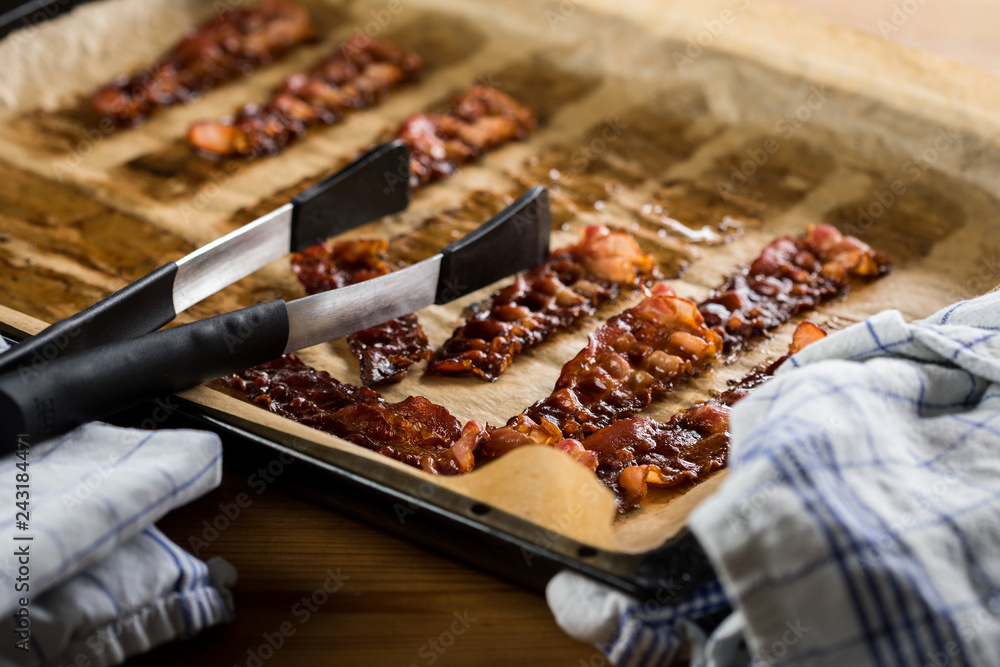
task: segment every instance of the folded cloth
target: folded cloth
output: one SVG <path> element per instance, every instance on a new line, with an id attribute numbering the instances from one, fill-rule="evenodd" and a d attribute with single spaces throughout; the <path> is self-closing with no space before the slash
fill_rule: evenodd
<path id="1" fill-rule="evenodd" d="M 773 379 L 735 406 L 731 416 L 730 473 L 720 490 L 695 510 L 688 523 L 709 556 L 734 611 L 702 644 L 692 643 L 692 665 L 932 665 L 1000 665 L 1000 294 L 994 293 L 949 307 L 924 321 L 907 324 L 897 311 L 885 312 L 807 347 L 781 368 Z M 670 664 L 672 657 L 645 638 L 647 650 L 629 653 L 618 664 Z M 612 614 L 622 636 L 638 602 Z M 743 635 L 750 656 L 741 653 L 732 639 Z M 614 663 L 621 646 L 605 646 Z"/>
<path id="2" fill-rule="evenodd" d="M 221 479 L 221 443 L 215 434 L 185 430 L 143 431 L 93 423 L 51 441 L 27 444 L 15 454 L 0 458 L 0 486 L 9 502 L 0 525 L 0 636 L 0 664 L 32 665 L 47 664 L 113 665 L 138 652 L 177 637 L 188 636 L 233 616 L 228 588 L 236 577 L 230 565 L 220 561 L 207 565 L 187 555 L 151 525 L 163 515 L 216 487 Z"/>
<path id="3" fill-rule="evenodd" d="M 1000 665 L 1000 428 L 1000 292 L 951 306 L 924 321 L 907 324 L 898 312 L 888 311 L 804 349 L 770 382 L 735 407 L 732 416 L 731 475 L 718 493 L 697 509 L 689 522 L 743 616 L 750 653 L 762 661 L 817 665 Z"/>
<path id="4" fill-rule="evenodd" d="M 210 559 L 207 564 L 191 556 L 151 526 L 127 541 L 98 563 L 31 600 L 29 608 L 31 637 L 27 652 L 15 648 L 18 617 L 1 625 L 4 637 L 15 638 L 0 646 L 0 664 L 33 665 L 81 665 L 100 666 L 121 664 L 126 658 L 143 653 L 171 640 L 193 636 L 203 629 L 232 618 L 232 597 L 227 589 L 235 583 L 235 569 L 221 558 Z"/>
<path id="5" fill-rule="evenodd" d="M 557 623 L 573 638 L 596 645 L 612 664 L 620 666 L 669 665 L 677 660 L 706 655 L 706 645 L 709 633 L 716 629 L 730 611 L 730 605 L 718 581 L 714 578 L 697 590 L 688 598 L 676 604 L 661 602 L 655 598 L 642 602 L 575 573 L 565 571 L 556 575 L 546 587 L 546 597 Z M 717 642 L 713 652 L 724 650 L 747 656 L 742 647 L 741 637 L 737 636 L 735 642 Z"/>

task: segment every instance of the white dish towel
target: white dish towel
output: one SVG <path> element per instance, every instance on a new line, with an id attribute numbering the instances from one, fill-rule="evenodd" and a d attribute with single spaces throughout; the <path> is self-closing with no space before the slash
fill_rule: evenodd
<path id="1" fill-rule="evenodd" d="M 0 482 L 5 506 L 0 512 L 0 596 L 0 665 L 114 665 L 172 639 L 189 636 L 232 617 L 232 601 L 228 589 L 235 581 L 235 570 L 221 558 L 202 563 L 175 545 L 152 525 L 167 512 L 196 498 L 218 485 L 221 478 L 221 442 L 213 433 L 183 430 L 148 431 L 118 428 L 94 422 L 60 438 L 29 445 L 23 458 L 11 454 L 0 459 Z"/>
<path id="2" fill-rule="evenodd" d="M 694 610 L 643 604 L 564 572 L 549 583 L 548 598 L 557 620 L 571 635 L 593 642 L 617 665 L 670 664 L 676 657 L 687 654 L 694 665 L 807 665 L 821 667 L 1000 665 L 1000 293 L 995 292 L 948 308 L 921 322 L 907 323 L 897 311 L 888 311 L 807 347 L 732 411 L 730 474 L 717 493 L 694 511 L 689 524 L 711 560 L 733 614 L 713 628 L 699 627 L 698 620 L 724 605 L 706 605 L 713 584 L 708 584 Z"/>

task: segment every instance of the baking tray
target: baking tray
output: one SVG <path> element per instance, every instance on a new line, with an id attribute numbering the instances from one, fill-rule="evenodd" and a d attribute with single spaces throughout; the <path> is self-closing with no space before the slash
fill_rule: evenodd
<path id="1" fill-rule="evenodd" d="M 450 180 L 418 194 L 412 211 L 361 231 L 393 235 L 457 206 L 461 213 L 442 218 L 467 225 L 463 205 L 481 187 L 517 188 L 539 182 L 552 186 L 557 218 L 570 225 L 632 221 L 646 246 L 681 275 L 672 282 L 681 295 L 698 298 L 774 236 L 800 233 L 807 223 L 831 222 L 888 252 L 897 263 L 894 275 L 820 310 L 815 319 L 836 328 L 891 307 L 914 319 L 993 285 L 998 238 L 999 86 L 993 78 L 760 2 L 513 3 L 509 4 L 418 2 L 386 23 L 383 31 L 428 55 L 429 74 L 422 83 L 340 126 L 318 132 L 279 157 L 240 169 L 223 185 L 176 162 L 176 139 L 192 119 L 221 114 L 264 93 L 285 74 L 314 58 L 321 45 L 207 96 L 194 106 L 169 110 L 130 134 L 108 135 L 74 161 L 72 98 L 112 75 L 122 62 L 99 35 L 113 29 L 136 35 L 135 65 L 152 58 L 199 12 L 196 3 L 105 1 L 45 26 L 20 52 L 0 52 L 24 63 L 3 91 L 0 134 L 5 170 L 28 193 L 73 191 L 129 232 L 125 239 L 93 224 L 73 242 L 98 258 L 74 256 L 72 245 L 46 246 L 35 265 L 21 261 L 30 238 L 25 226 L 0 219 L 13 242 L 0 247 L 0 276 L 29 275 L 33 286 L 74 285 L 60 293 L 6 294 L 0 320 L 32 330 L 27 314 L 50 320 L 69 314 L 87 302 L 274 206 L 393 127 L 402 118 L 477 80 L 509 88 L 539 110 L 543 126 L 529 142 L 507 147 Z M 613 524 L 610 499 L 584 471 L 552 450 L 516 451 L 465 479 L 505 478 L 507 487 L 435 479 L 202 387 L 185 394 L 185 417 L 225 434 L 228 458 L 295 453 L 311 496 L 387 528 L 537 587 L 557 568 L 570 567 L 640 596 L 657 595 L 671 576 L 693 587 L 704 573 L 705 563 L 685 527 L 686 515 L 724 479 L 720 474 L 697 486 L 654 495 L 639 512 Z M 414 381 L 385 392 L 390 401 L 414 393 L 496 424 L 547 392 L 557 371 L 602 319 L 629 304 L 626 298 L 605 309 L 586 324 L 519 360 L 495 386 Z M 728 244 L 696 245 L 670 234 L 651 234 L 642 206 L 659 201 L 689 222 L 726 215 L 741 216 L 740 238 Z M 772 341 L 732 364 L 718 367 L 648 413 L 662 419 L 762 361 L 780 355 L 792 327 L 783 328 Z M 193 309 L 193 318 L 258 299 L 296 294 L 285 263 Z M 335 40 L 361 30 L 381 31 L 385 5 L 376 1 L 313 5 Z M 592 181 L 569 183 L 545 172 L 550 159 L 571 161 L 589 149 L 600 180 L 612 172 L 629 182 L 598 208 Z M 92 39 L 62 35 L 66 57 L 86 60 L 89 73 L 51 71 L 27 57 L 75 23 L 89 26 Z M 335 345 L 307 358 L 349 382 L 355 372 Z M 438 337 L 479 294 L 454 307 L 422 311 L 425 324 Z M 538 468 L 565 485 L 546 497 L 530 479 Z M 100 254 L 104 239 L 126 247 L 121 257 Z M 573 499 L 597 493 L 585 512 L 572 512 Z M 572 239 L 574 231 L 555 230 L 556 243 Z M 118 274 L 104 281 L 105 264 Z M 908 196 L 893 194 L 899 180 Z"/>
<path id="2" fill-rule="evenodd" d="M 413 541 L 542 592 L 550 578 L 562 570 L 576 571 L 642 599 L 655 600 L 662 604 L 683 601 L 711 576 L 712 568 L 692 533 L 683 530 L 661 547 L 640 556 L 608 552 L 540 528 L 534 524 L 451 491 L 435 487 L 394 470 L 373 480 L 368 460 L 342 452 L 324 461 L 207 415 L 197 406 L 183 401 L 158 427 L 210 430 L 221 436 L 226 468 L 251 473 L 279 459 L 288 472 L 275 479 L 279 488 L 359 519 Z M 109 423 L 125 427 L 139 427 L 156 405 L 152 398 L 110 418 Z M 15 347 L 24 336 L 0 322 L 4 340 Z"/>

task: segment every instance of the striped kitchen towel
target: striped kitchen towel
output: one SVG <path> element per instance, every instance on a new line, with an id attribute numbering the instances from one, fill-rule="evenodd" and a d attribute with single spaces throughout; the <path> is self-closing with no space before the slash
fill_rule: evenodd
<path id="1" fill-rule="evenodd" d="M 233 615 L 228 588 L 236 574 L 223 560 L 204 564 L 185 553 L 151 525 L 163 515 L 214 488 L 221 480 L 221 443 L 215 434 L 183 430 L 150 431 L 118 428 L 94 422 L 56 439 L 38 443 L 24 442 L 16 454 L 0 458 L 0 484 L 6 504 L 0 524 L 0 632 L 0 665 L 86 664 L 95 666 L 119 664 L 127 657 L 177 637 L 190 636 Z"/>
<path id="2" fill-rule="evenodd" d="M 898 311 L 885 312 L 806 348 L 777 373 L 777 377 L 735 407 L 732 416 L 731 474 L 717 494 L 696 510 L 690 523 L 745 622 L 744 633 L 756 663 L 828 666 L 905 665 L 1000 665 L 1000 292 L 951 306 L 924 321 L 907 324 Z"/>
<path id="3" fill-rule="evenodd" d="M 675 619 L 664 624 L 646 620 L 636 600 L 605 607 L 604 623 L 590 619 L 586 627 L 604 630 L 601 649 L 616 665 L 668 665 L 680 654 L 696 666 L 803 665 L 822 667 L 1000 665 L 1000 292 L 953 305 L 925 320 L 908 324 L 897 311 L 887 311 L 809 346 L 732 410 L 730 473 L 718 492 L 697 508 L 688 523 L 711 560 L 733 612 L 704 639 L 676 621 L 677 609 L 661 613 Z M 550 585 L 550 605 L 563 627 L 573 628 L 586 613 L 565 604 L 566 584 L 554 602 L 551 594 L 558 579 Z M 675 649 L 678 634 L 685 641 L 684 652 Z"/>

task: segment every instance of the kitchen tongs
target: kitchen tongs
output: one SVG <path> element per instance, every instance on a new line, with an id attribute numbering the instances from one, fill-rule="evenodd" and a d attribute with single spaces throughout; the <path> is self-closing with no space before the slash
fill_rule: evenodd
<path id="1" fill-rule="evenodd" d="M 144 277 L 68 318 L 56 323 L 0 356 L 0 374 L 20 369 L 24 374 L 39 370 L 56 357 L 105 344 L 129 339 L 158 329 L 175 318 L 177 314 L 284 255 L 302 250 L 320 241 L 386 215 L 406 209 L 411 199 L 407 179 L 389 178 L 409 170 L 409 151 L 406 145 L 398 141 L 380 146 L 363 155 L 346 167 L 296 196 L 289 202 L 175 262 L 170 262 Z"/>
<path id="2" fill-rule="evenodd" d="M 410 313 L 428 305 L 446 303 L 518 271 L 540 264 L 547 257 L 551 224 L 548 195 L 543 187 L 534 187 L 492 219 L 427 260 L 367 281 L 290 301 L 276 300 L 127 340 L 91 348 L 56 358 L 35 373 L 13 372 L 0 377 L 0 449 L 13 449 L 19 436 L 37 441 L 134 405 L 145 398 L 177 392 L 215 378 L 276 359 L 282 355 L 362 330 Z"/>

